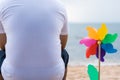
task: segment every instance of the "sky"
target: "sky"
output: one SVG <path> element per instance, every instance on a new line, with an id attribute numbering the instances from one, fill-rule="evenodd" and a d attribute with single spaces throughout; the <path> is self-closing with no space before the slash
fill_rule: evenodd
<path id="1" fill-rule="evenodd" d="M 86 23 L 93 22 L 100 23 L 98 22 L 102 23 L 100 22 L 116 23 L 120 23 L 120 0 L 62 0 L 66 7 L 68 16 L 68 21 L 71 22 L 77 22 Z"/>

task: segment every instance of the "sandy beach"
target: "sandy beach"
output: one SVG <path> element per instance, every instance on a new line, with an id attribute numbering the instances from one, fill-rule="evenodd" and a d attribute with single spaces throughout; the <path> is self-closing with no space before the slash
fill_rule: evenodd
<path id="1" fill-rule="evenodd" d="M 87 66 L 69 66 L 68 69 L 67 80 L 90 80 L 88 75 L 87 72 Z M 118 66 L 102 66 L 101 69 L 101 80 L 120 80 L 120 65 Z"/>

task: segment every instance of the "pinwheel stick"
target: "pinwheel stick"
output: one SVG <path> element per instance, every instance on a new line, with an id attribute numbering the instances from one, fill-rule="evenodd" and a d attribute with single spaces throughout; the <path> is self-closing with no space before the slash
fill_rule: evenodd
<path id="1" fill-rule="evenodd" d="M 100 71 L 101 65 L 101 61 L 100 63 L 101 55 L 101 41 L 98 41 L 98 49 L 99 59 L 99 63 L 98 68 L 99 66 L 99 70 L 98 74 L 99 72 L 98 76 L 98 80 L 100 80 L 100 73 L 101 69 Z"/>

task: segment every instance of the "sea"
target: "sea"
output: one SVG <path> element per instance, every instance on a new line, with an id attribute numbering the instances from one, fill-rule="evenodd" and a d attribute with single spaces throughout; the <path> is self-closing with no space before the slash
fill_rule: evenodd
<path id="1" fill-rule="evenodd" d="M 86 59 L 86 47 L 83 45 L 79 44 L 80 40 L 84 38 L 85 37 L 87 37 L 87 33 L 88 35 L 86 28 L 87 26 L 91 26 L 97 29 L 100 27 L 101 27 L 101 23 L 69 23 L 68 28 L 69 26 L 69 35 L 67 44 L 66 49 L 68 52 L 70 57 L 69 60 L 69 65 L 72 66 L 86 65 L 91 64 L 98 65 L 98 58 L 97 60 L 96 56 L 91 56 L 90 58 Z M 120 23 L 106 23 L 108 29 L 108 33 L 115 34 L 113 33 L 117 33 L 118 34 L 118 38 L 117 39 L 113 44 L 114 48 L 118 50 L 117 53 L 111 54 L 109 54 L 107 53 L 104 58 L 105 58 L 105 61 L 100 63 L 102 64 L 100 65 L 120 65 Z"/>

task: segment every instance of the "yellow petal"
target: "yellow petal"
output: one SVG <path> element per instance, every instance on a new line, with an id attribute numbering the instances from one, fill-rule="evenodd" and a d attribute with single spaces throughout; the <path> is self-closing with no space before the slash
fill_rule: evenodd
<path id="1" fill-rule="evenodd" d="M 98 40 L 99 38 L 98 33 L 97 35 L 97 30 L 96 29 L 89 26 L 88 28 L 87 26 L 88 36 L 89 37 L 93 39 Z"/>
<path id="2" fill-rule="evenodd" d="M 107 30 L 106 24 L 102 24 L 102 25 L 98 30 L 98 35 L 100 40 L 103 40 L 104 39 L 106 34 L 108 33 L 108 28 Z"/>

